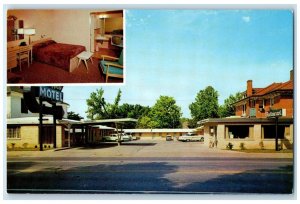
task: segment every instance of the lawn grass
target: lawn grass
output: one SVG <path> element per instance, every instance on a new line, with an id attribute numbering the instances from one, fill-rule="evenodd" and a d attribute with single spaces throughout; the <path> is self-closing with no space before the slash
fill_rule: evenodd
<path id="1" fill-rule="evenodd" d="M 38 148 L 20 148 L 16 147 L 18 148 L 7 148 L 7 151 L 40 151 L 40 149 Z M 43 148 L 43 150 L 49 150 L 54 148 Z"/>
<path id="2" fill-rule="evenodd" d="M 285 149 L 278 151 L 270 149 L 246 149 L 242 150 L 234 149 L 229 151 L 235 151 L 249 153 L 293 153 L 293 150 L 291 149 Z"/>

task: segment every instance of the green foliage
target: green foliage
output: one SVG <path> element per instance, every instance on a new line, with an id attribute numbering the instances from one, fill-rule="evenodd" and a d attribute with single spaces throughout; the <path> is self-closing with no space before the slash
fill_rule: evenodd
<path id="1" fill-rule="evenodd" d="M 208 118 L 214 118 L 218 117 L 218 111 L 219 107 L 218 102 L 218 92 L 214 90 L 215 89 L 211 86 L 209 86 L 204 89 L 205 90 L 201 90 L 198 92 L 194 102 L 189 106 L 193 120 L 198 121 Z"/>
<path id="2" fill-rule="evenodd" d="M 148 113 L 151 109 L 149 107 L 145 107 L 138 104 L 134 105 L 128 104 L 127 103 L 120 105 L 119 104 L 121 100 L 121 95 L 122 93 L 120 89 L 119 90 L 115 99 L 113 103 L 112 104 L 105 101 L 104 96 L 104 90 L 101 88 L 99 91 L 97 88 L 96 92 L 92 92 L 89 99 L 87 99 L 87 103 L 88 109 L 86 112 L 89 119 L 103 119 L 126 118 L 133 118 L 137 119 Z M 124 123 L 123 128 L 134 128 L 137 124 L 133 122 L 131 123 Z"/>
<path id="3" fill-rule="evenodd" d="M 68 113 L 68 117 L 66 118 L 73 120 L 78 120 L 78 121 L 84 118 L 82 117 L 78 114 L 72 111 L 71 111 L 69 112 Z"/>
<path id="4" fill-rule="evenodd" d="M 97 88 L 96 92 L 92 92 L 90 95 L 90 98 L 86 100 L 88 108 L 87 112 L 86 110 L 87 116 L 87 118 L 92 119 L 98 119 L 109 118 L 109 115 L 106 109 L 107 108 L 107 104 L 103 96 L 104 92 L 105 91 L 101 88 L 99 91 Z"/>
<path id="5" fill-rule="evenodd" d="M 194 118 L 190 119 L 188 121 L 188 128 L 194 128 L 198 127 L 198 123 L 197 125 L 198 120 Z"/>
<path id="6" fill-rule="evenodd" d="M 138 128 L 157 128 L 159 127 L 159 123 L 155 121 L 154 121 L 148 116 L 145 116 L 141 117 L 138 121 Z"/>
<path id="7" fill-rule="evenodd" d="M 233 102 L 234 103 L 240 100 L 241 98 L 242 100 L 242 96 L 243 96 L 241 92 L 238 92 L 234 95 L 231 94 L 226 100 L 225 98 L 224 104 L 219 107 L 219 116 L 222 117 L 226 117 L 235 115 L 235 107 L 233 106 Z"/>
<path id="8" fill-rule="evenodd" d="M 150 110 L 151 109 L 147 106 L 142 106 L 138 104 L 136 104 L 134 105 L 125 103 L 120 106 L 119 105 L 118 114 L 121 118 L 133 118 L 137 119 L 147 114 Z"/>
<path id="9" fill-rule="evenodd" d="M 181 127 L 180 117 L 182 115 L 180 107 L 176 105 L 176 101 L 173 97 L 165 96 L 160 96 L 160 97 L 156 102 L 155 104 L 148 113 L 141 118 L 140 119 L 138 123 L 138 127 L 141 128 L 177 128 Z"/>

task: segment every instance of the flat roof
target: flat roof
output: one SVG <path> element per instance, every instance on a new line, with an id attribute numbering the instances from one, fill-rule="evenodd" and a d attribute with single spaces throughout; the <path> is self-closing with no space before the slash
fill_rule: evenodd
<path id="1" fill-rule="evenodd" d="M 74 125 L 72 124 L 81 125 L 95 125 L 103 123 L 118 123 L 133 122 L 137 122 L 137 119 L 128 118 L 125 118 L 121 119 L 106 119 L 100 120 L 80 121 L 69 119 L 65 119 L 57 120 L 58 122 L 58 124 L 69 124 Z M 39 117 L 35 116 L 31 116 L 33 117 L 26 117 L 12 118 L 8 118 L 7 120 L 7 124 L 39 124 Z M 53 116 L 43 116 L 43 124 L 49 124 L 53 123 Z"/>
<path id="2" fill-rule="evenodd" d="M 197 129 L 123 129 L 124 132 L 129 133 L 152 133 L 150 132 L 155 133 L 172 133 L 181 132 L 183 133 L 188 132 L 192 132 L 196 130 Z"/>
<path id="3" fill-rule="evenodd" d="M 6 120 L 7 124 L 12 124 L 10 125 L 17 124 L 39 124 L 39 117 L 21 117 L 19 118 L 9 118 Z M 53 117 L 51 116 L 43 116 L 43 124 L 53 124 Z"/>
<path id="4" fill-rule="evenodd" d="M 83 125 L 84 124 L 93 124 L 108 123 L 120 123 L 131 122 L 135 122 L 139 121 L 137 119 L 129 118 L 121 118 L 119 119 L 109 119 L 93 120 L 87 120 L 81 121 Z"/>
<path id="5" fill-rule="evenodd" d="M 238 124 L 236 123 L 243 124 L 248 123 L 252 124 L 257 123 L 274 123 L 275 119 L 271 118 L 253 118 L 235 117 L 231 117 L 227 118 L 210 118 L 202 120 L 197 122 L 198 125 L 202 125 L 210 123 L 211 124 L 223 123 L 226 124 L 231 123 Z M 281 123 L 293 123 L 293 118 L 279 117 L 278 122 Z"/>

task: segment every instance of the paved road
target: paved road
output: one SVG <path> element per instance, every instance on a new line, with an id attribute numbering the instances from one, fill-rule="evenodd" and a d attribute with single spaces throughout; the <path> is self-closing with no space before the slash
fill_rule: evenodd
<path id="1" fill-rule="evenodd" d="M 238 157 L 231 158 L 213 157 L 105 157 L 82 157 L 78 156 L 74 157 L 26 157 L 9 157 L 7 163 L 7 188 L 10 193 L 38 192 L 61 193 L 162 193 L 227 193 L 291 193 L 293 188 L 293 161 L 289 158 L 267 158 L 269 159 Z"/>

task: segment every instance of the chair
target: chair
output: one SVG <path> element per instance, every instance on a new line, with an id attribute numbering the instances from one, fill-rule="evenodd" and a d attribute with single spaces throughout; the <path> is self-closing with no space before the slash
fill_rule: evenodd
<path id="1" fill-rule="evenodd" d="M 119 58 L 109 56 L 105 55 L 102 55 L 102 60 L 99 61 L 99 65 L 104 75 L 105 74 L 106 76 L 106 83 L 108 82 L 108 78 L 111 77 L 119 78 L 123 78 L 123 50 L 122 50 Z"/>
<path id="2" fill-rule="evenodd" d="M 17 59 L 20 69 L 20 71 L 22 71 L 21 66 L 22 66 L 22 62 L 25 61 L 27 61 L 27 64 L 29 68 L 30 60 L 30 48 L 29 50 L 27 46 L 20 46 L 19 49 L 19 51 L 17 55 Z"/>

